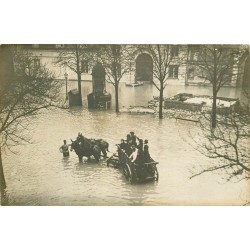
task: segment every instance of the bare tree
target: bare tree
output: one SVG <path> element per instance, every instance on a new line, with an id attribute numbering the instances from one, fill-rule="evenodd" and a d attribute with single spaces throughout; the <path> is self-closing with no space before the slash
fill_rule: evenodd
<path id="1" fill-rule="evenodd" d="M 79 104 L 81 107 L 82 103 L 81 80 L 82 76 L 82 61 L 88 61 L 90 58 L 88 52 L 90 51 L 91 45 L 75 44 L 71 44 L 73 45 L 67 45 L 65 49 L 62 49 L 60 53 L 59 54 L 57 64 L 61 66 L 69 68 L 72 71 L 76 73 L 77 77 L 78 85 L 79 101 Z"/>
<path id="2" fill-rule="evenodd" d="M 250 180 L 250 157 L 249 144 L 250 132 L 249 128 L 250 116 L 250 111 L 249 107 L 250 101 L 249 76 L 249 65 L 245 65 L 244 77 L 246 85 L 242 90 L 242 94 L 245 98 L 241 98 L 241 102 L 232 109 L 229 113 L 217 115 L 216 120 L 216 126 L 215 128 L 211 122 L 211 114 L 207 113 L 203 113 L 199 120 L 200 132 L 194 134 L 190 134 L 191 142 L 192 140 L 191 146 L 203 155 L 212 160 L 210 166 L 194 166 L 192 170 L 190 179 L 209 172 L 213 173 L 220 174 L 228 181 L 233 181 Z"/>
<path id="3" fill-rule="evenodd" d="M 97 54 L 96 53 L 97 60 L 100 60 L 102 64 L 105 69 L 106 75 L 107 76 L 106 81 L 112 84 L 115 88 L 115 102 L 116 112 L 119 112 L 119 84 L 122 77 L 126 74 L 130 72 L 131 68 L 131 61 L 133 54 L 133 50 L 131 45 L 116 44 L 113 44 L 109 45 L 100 45 Z"/>
<path id="4" fill-rule="evenodd" d="M 175 45 L 162 45 L 156 44 L 158 45 L 139 45 L 139 50 L 144 51 L 150 54 L 152 58 L 153 62 L 153 74 L 154 78 L 158 80 L 159 84 L 153 81 L 154 86 L 155 86 L 160 93 L 159 100 L 159 119 L 163 119 L 163 110 L 164 90 L 167 85 L 168 81 L 167 81 L 169 77 L 174 77 L 175 74 L 178 74 L 178 68 L 180 64 L 183 60 L 184 56 L 179 54 L 179 46 Z"/>
<path id="5" fill-rule="evenodd" d="M 37 62 L 33 56 L 26 51 L 17 46 L 4 46 L 0 47 L 1 53 L 1 65 L 0 100 L 0 179 L 1 189 L 4 189 L 6 186 L 3 169 L 3 164 L 1 154 L 2 149 L 7 148 L 11 150 L 11 147 L 19 144 L 23 142 L 29 142 L 30 139 L 25 132 L 29 129 L 29 126 L 42 109 L 48 109 L 51 107 L 56 107 L 60 101 L 60 93 L 61 83 L 55 80 L 53 75 L 44 67 L 42 65 L 35 63 Z M 6 60 L 9 65 L 5 66 Z"/>
<path id="6" fill-rule="evenodd" d="M 232 82 L 233 78 L 237 76 L 238 72 L 236 68 L 242 53 L 239 48 L 239 46 L 221 45 L 199 45 L 195 46 L 192 46 L 190 52 L 195 49 L 195 53 L 197 56 L 197 60 L 189 60 L 189 65 L 195 65 L 199 71 L 199 76 L 204 79 L 209 81 L 212 85 L 213 93 L 213 98 L 211 119 L 212 127 L 215 128 L 216 126 L 216 115 L 217 117 L 216 111 L 217 109 L 216 104 L 218 93 L 222 86 L 228 85 Z"/>
<path id="7" fill-rule="evenodd" d="M 204 114 L 200 119 L 200 123 L 201 133 L 192 136 L 194 144 L 194 148 L 202 154 L 211 159 L 216 159 L 214 165 L 201 170 L 193 169 L 191 178 L 192 178 L 207 172 L 221 172 L 223 175 L 227 173 L 227 180 L 238 179 L 236 180 L 250 179 L 250 156 L 249 147 L 250 129 L 249 131 L 250 116 L 249 101 L 248 106 L 245 104 L 240 105 L 234 110 L 227 115 L 222 115 L 218 116 L 216 129 L 212 127 L 211 122 L 210 115 Z M 242 90 L 246 98 L 250 98 L 249 92 L 245 89 Z"/>

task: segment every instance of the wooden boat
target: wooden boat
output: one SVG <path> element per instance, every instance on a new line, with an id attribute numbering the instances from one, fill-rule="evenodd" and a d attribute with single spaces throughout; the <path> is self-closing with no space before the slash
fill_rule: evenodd
<path id="1" fill-rule="evenodd" d="M 125 177 L 131 184 L 136 183 L 141 183 L 153 181 L 158 181 L 159 177 L 158 171 L 156 166 L 159 162 L 155 162 L 152 158 L 149 162 L 138 164 L 132 163 L 128 156 L 123 149 L 122 150 L 118 144 L 117 146 L 117 150 L 118 154 L 115 154 L 107 160 L 107 162 L 108 166 L 112 166 L 121 170 L 123 173 Z"/>
<path id="2" fill-rule="evenodd" d="M 140 81 L 133 83 L 126 83 L 126 86 L 135 87 L 140 86 L 144 84 L 143 82 L 138 82 Z"/>

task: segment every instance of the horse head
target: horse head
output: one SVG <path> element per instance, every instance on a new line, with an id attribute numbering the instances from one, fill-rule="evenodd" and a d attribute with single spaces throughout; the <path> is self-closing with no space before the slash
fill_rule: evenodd
<path id="1" fill-rule="evenodd" d="M 79 143 L 76 139 L 74 142 L 71 138 L 71 143 L 72 141 L 71 145 L 71 149 L 69 150 L 73 151 L 73 150 L 77 151 L 78 150 L 80 146 L 79 147 Z"/>

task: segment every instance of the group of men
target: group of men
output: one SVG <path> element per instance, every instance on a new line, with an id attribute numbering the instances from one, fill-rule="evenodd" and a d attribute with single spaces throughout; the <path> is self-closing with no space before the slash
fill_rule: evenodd
<path id="1" fill-rule="evenodd" d="M 130 134 L 127 134 L 127 136 L 126 140 L 122 139 L 121 138 L 121 143 L 119 144 L 120 148 L 124 150 L 127 155 L 128 155 L 132 162 L 137 164 L 146 163 L 151 161 L 151 158 L 149 152 L 148 141 L 147 139 L 143 141 L 143 140 L 138 138 L 135 134 L 134 132 L 130 132 Z"/>

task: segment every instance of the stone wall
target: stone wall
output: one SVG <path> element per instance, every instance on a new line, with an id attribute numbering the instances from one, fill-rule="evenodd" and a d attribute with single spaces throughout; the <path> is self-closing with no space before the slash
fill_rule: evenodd
<path id="1" fill-rule="evenodd" d="M 165 100 L 164 103 L 164 108 L 167 109 L 177 109 L 191 111 L 198 112 L 196 111 L 201 111 L 202 109 L 202 105 L 198 104 L 194 104 L 186 103 L 181 101 Z"/>
<path id="2" fill-rule="evenodd" d="M 205 96 L 199 96 L 185 93 L 181 93 L 175 96 L 164 100 L 164 108 L 166 109 L 170 109 L 183 110 L 195 112 L 206 112 L 210 113 L 212 108 L 211 106 L 206 106 L 205 103 L 193 103 L 183 102 L 186 100 L 193 97 L 207 97 L 211 98 L 213 97 Z M 218 96 L 218 100 L 229 101 L 235 101 L 237 102 L 233 105 L 229 107 L 217 106 L 217 113 L 222 115 L 226 115 L 238 108 L 239 103 L 238 99 L 219 97 Z"/>

